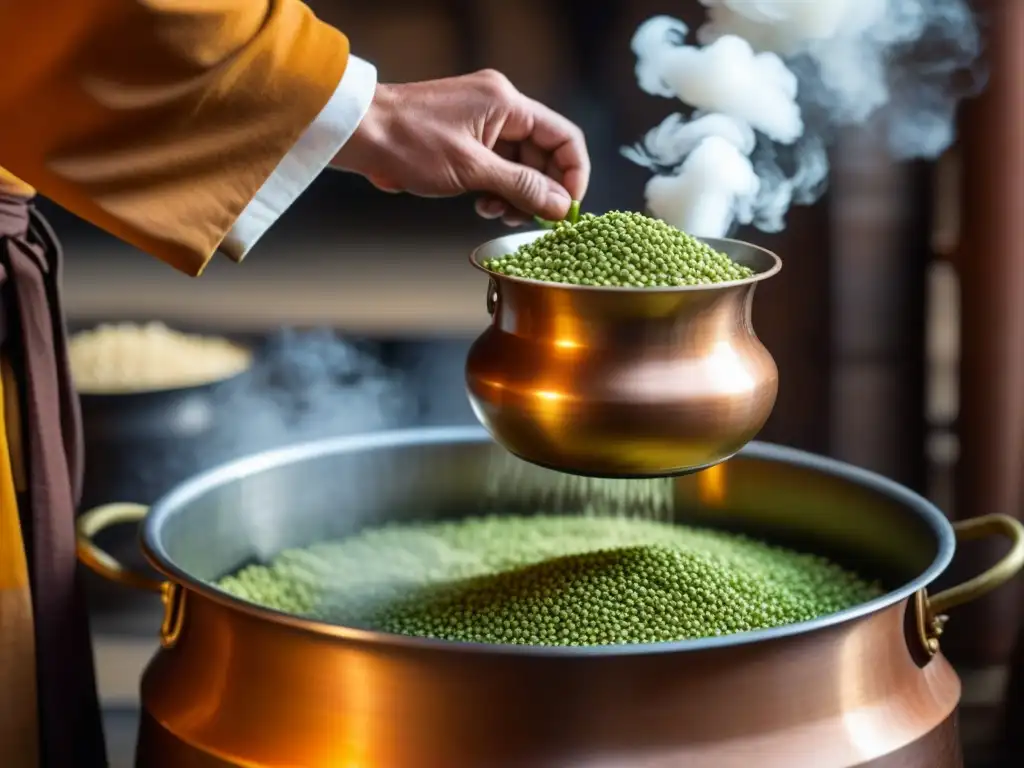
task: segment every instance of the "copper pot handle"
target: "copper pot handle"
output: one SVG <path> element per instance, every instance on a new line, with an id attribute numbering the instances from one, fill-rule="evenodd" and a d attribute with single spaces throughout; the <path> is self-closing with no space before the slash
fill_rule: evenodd
<path id="1" fill-rule="evenodd" d="M 124 586 L 159 593 L 164 607 L 164 616 L 161 628 L 161 645 L 165 648 L 171 648 L 176 643 L 183 625 L 185 592 L 178 584 L 170 581 L 161 581 L 130 569 L 95 544 L 93 538 L 101 531 L 114 525 L 127 524 L 138 525 L 145 517 L 149 510 L 148 506 L 129 503 L 112 503 L 94 508 L 79 515 L 76 520 L 76 548 L 79 561 L 103 578 Z"/>
<path id="2" fill-rule="evenodd" d="M 997 535 L 1006 537 L 1012 544 L 1010 551 L 989 569 L 963 583 L 929 597 L 923 589 L 916 596 L 919 632 L 926 651 L 930 656 L 938 651 L 940 637 L 947 619 L 947 612 L 956 607 L 974 601 L 1010 580 L 1024 567 L 1024 525 L 1014 518 L 1003 514 L 991 514 L 955 522 L 953 526 L 957 540 L 961 542 Z"/>
<path id="3" fill-rule="evenodd" d="M 497 308 L 498 296 L 498 288 L 497 284 L 493 279 L 489 279 L 486 301 L 486 307 L 489 315 L 493 316 Z"/>
<path id="4" fill-rule="evenodd" d="M 76 547 L 79 560 L 97 574 L 110 581 L 129 587 L 161 593 L 163 586 L 162 582 L 140 573 L 130 570 L 93 542 L 93 538 L 101 531 L 114 525 L 129 524 L 137 524 L 143 520 L 148 512 L 148 507 L 144 505 L 125 503 L 113 503 L 94 508 L 79 515 L 76 520 Z"/>

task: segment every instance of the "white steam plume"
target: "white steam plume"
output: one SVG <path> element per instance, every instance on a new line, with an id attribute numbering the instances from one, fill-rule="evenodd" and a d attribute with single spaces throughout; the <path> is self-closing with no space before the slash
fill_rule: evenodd
<path id="1" fill-rule="evenodd" d="M 656 173 L 645 188 L 650 213 L 698 236 L 726 236 L 736 224 L 753 224 L 763 231 L 781 231 L 789 206 L 813 204 L 826 188 L 829 169 L 827 147 L 839 128 L 870 125 L 883 132 L 894 159 L 935 158 L 953 142 L 955 106 L 982 83 L 976 68 L 981 46 L 979 29 L 966 0 L 700 0 L 708 9 L 708 22 L 697 31 L 695 44 L 686 43 L 690 30 L 683 22 L 662 15 L 640 25 L 632 40 L 638 85 L 649 94 L 676 99 L 693 109 L 688 118 L 676 112 L 622 154 Z"/>

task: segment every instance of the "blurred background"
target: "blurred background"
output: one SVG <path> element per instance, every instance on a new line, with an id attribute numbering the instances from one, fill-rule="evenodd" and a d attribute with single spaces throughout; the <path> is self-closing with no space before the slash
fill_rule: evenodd
<path id="1" fill-rule="evenodd" d="M 833 170 L 827 195 L 816 205 L 791 209 L 786 231 L 772 235 L 742 229 L 737 235 L 778 252 L 786 263 L 782 276 L 759 289 L 754 325 L 780 367 L 781 390 L 774 414 L 760 438 L 823 453 L 881 472 L 933 498 L 953 519 L 994 512 L 1022 516 L 1024 448 L 1024 3 L 1014 0 L 978 2 L 986 17 L 987 90 L 962 108 L 956 145 L 936 162 L 894 163 L 865 130 L 843 133 L 832 149 Z M 304 373 L 277 385 L 319 392 L 324 400 L 301 406 L 330 413 L 330 431 L 475 421 L 463 394 L 462 367 L 469 342 L 486 324 L 485 283 L 465 260 L 471 247 L 501 232 L 500 225 L 476 219 L 469 200 L 436 201 L 383 194 L 358 178 L 327 172 L 282 219 L 240 267 L 220 258 L 200 280 L 189 279 L 55 208 L 45 207 L 67 248 L 66 302 L 74 329 L 112 320 L 162 320 L 177 328 L 232 335 L 267 344 L 285 361 L 302 361 Z M 647 173 L 619 154 L 676 107 L 637 88 L 630 39 L 640 22 L 662 12 L 699 25 L 704 10 L 696 0 L 586 0 L 380 0 L 370 3 L 311 0 L 314 10 L 350 35 L 354 53 L 377 64 L 382 81 L 422 80 L 491 67 L 501 70 L 525 93 L 558 108 L 585 128 L 595 170 L 587 210 L 643 209 Z M 1005 693 L 1014 668 L 1024 594 L 1019 585 L 1007 587 L 951 620 L 942 646 L 965 677 L 964 733 L 970 765 L 982 765 L 997 752 L 1005 710 L 1024 712 L 1024 703 Z M 154 648 L 159 607 L 102 594 L 96 598 L 97 655 L 117 759 L 127 760 L 139 669 Z M 195 467 L 174 459 L 142 489 L 116 484 L 102 459 L 92 459 L 96 501 L 117 491 L 152 497 Z M 950 578 L 976 572 L 1001 553 L 965 547 Z M 263 435 L 193 460 L 204 463 L 262 447 L 278 438 Z M 344 385 L 341 398 L 326 394 L 317 377 Z M 310 333 L 285 333 L 283 328 L 320 329 Z"/>

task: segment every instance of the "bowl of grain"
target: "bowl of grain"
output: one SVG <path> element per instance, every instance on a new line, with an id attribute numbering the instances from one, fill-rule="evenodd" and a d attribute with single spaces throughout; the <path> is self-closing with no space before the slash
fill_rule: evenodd
<path id="1" fill-rule="evenodd" d="M 756 286 L 781 271 L 781 259 L 761 247 L 731 239 L 696 239 L 664 223 L 639 214 L 614 211 L 602 216 L 583 215 L 576 223 L 559 222 L 553 230 L 516 234 L 487 242 L 471 254 L 471 264 L 488 275 L 487 308 L 493 319 L 469 351 L 466 367 L 467 393 L 478 419 L 504 448 L 532 463 L 570 473 L 607 477 L 644 477 L 685 474 L 712 466 L 735 454 L 760 431 L 773 409 L 779 384 L 776 363 L 753 330 L 751 311 Z"/>
<path id="2" fill-rule="evenodd" d="M 74 334 L 69 341 L 69 360 L 77 391 L 84 397 L 123 396 L 182 390 L 212 385 L 238 376 L 251 368 L 253 359 L 251 350 L 223 337 L 183 333 L 172 329 L 160 322 L 143 323 L 108 323 Z"/>

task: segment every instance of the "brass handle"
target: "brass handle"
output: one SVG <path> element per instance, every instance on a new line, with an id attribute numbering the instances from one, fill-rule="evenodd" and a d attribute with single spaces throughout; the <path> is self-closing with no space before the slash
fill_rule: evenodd
<path id="1" fill-rule="evenodd" d="M 79 515 L 76 521 L 76 547 L 79 560 L 97 574 L 113 582 L 129 587 L 161 593 L 165 590 L 163 583 L 146 575 L 130 570 L 93 542 L 93 537 L 101 531 L 114 525 L 125 524 L 137 524 L 148 514 L 148 507 L 144 505 L 124 503 L 112 503 L 92 509 Z"/>
<path id="2" fill-rule="evenodd" d="M 76 521 L 76 546 L 78 559 L 97 574 L 113 582 L 129 587 L 147 590 L 160 594 L 165 610 L 160 632 L 161 646 L 170 650 L 177 642 L 183 629 L 186 591 L 173 581 L 161 581 L 129 569 L 95 544 L 92 539 L 99 532 L 114 525 L 125 524 L 137 524 L 144 519 L 150 508 L 144 505 L 125 503 L 111 503 L 90 510 L 79 515 Z"/>
<path id="3" fill-rule="evenodd" d="M 975 600 L 1005 583 L 1016 575 L 1024 566 L 1024 525 L 1008 515 L 992 514 L 957 522 L 953 525 L 958 541 L 969 541 L 996 535 L 1006 536 L 1012 543 L 1011 549 L 999 562 L 983 573 L 961 584 L 929 597 L 928 602 L 932 615 L 944 614 L 951 609 Z"/>
<path id="4" fill-rule="evenodd" d="M 991 568 L 961 584 L 943 591 L 933 596 L 928 596 L 922 591 L 917 597 L 919 628 L 926 651 L 931 655 L 938 651 L 938 641 L 947 619 L 946 613 L 955 607 L 974 601 L 1009 581 L 1024 567 L 1024 525 L 1014 518 L 1003 514 L 992 514 L 953 523 L 953 527 L 959 542 L 979 539 L 995 535 L 1005 536 L 1012 544 L 1010 551 Z"/>
<path id="5" fill-rule="evenodd" d="M 496 310 L 498 298 L 498 288 L 496 283 L 493 279 L 489 279 L 486 303 L 488 314 L 493 316 Z"/>

